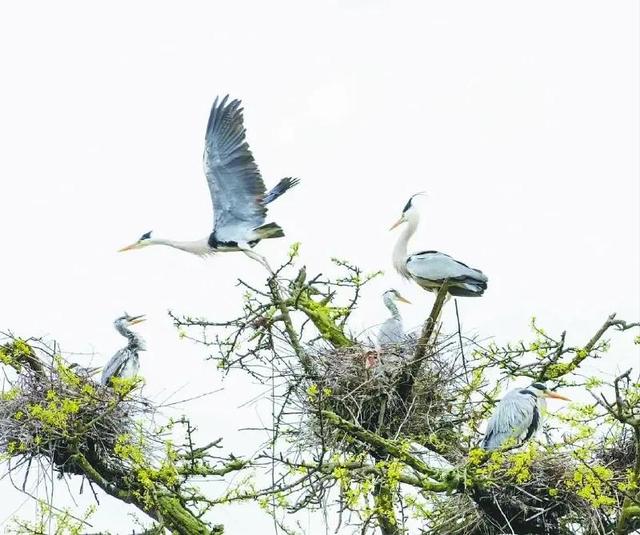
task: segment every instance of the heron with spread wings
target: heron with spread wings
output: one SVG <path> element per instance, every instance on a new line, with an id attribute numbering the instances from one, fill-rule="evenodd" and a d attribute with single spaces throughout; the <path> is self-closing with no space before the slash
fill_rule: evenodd
<path id="1" fill-rule="evenodd" d="M 132 331 L 130 327 L 146 320 L 144 315 L 136 316 L 130 316 L 126 313 L 114 321 L 114 327 L 120 334 L 128 339 L 128 344 L 117 352 L 108 362 L 103 369 L 101 380 L 101 385 L 109 385 L 112 377 L 125 378 L 129 378 L 134 377 L 138 374 L 140 366 L 139 359 L 139 352 L 144 351 L 145 347 L 144 341 L 140 335 Z"/>
<path id="2" fill-rule="evenodd" d="M 274 188 L 267 192 L 265 186 L 246 139 L 240 100 L 229 101 L 226 95 L 220 102 L 216 97 L 211 110 L 205 136 L 204 169 L 212 200 L 214 213 L 213 230 L 203 239 L 192 241 L 179 241 L 152 237 L 151 232 L 144 233 L 136 242 L 121 249 L 123 251 L 141 248 L 151 245 L 165 245 L 200 256 L 207 256 L 218 252 L 241 251 L 271 270 L 265 258 L 251 249 L 263 239 L 284 237 L 284 231 L 275 223 L 265 223 L 267 211 L 266 206 L 298 183 L 298 179 L 288 177 L 281 179 Z"/>

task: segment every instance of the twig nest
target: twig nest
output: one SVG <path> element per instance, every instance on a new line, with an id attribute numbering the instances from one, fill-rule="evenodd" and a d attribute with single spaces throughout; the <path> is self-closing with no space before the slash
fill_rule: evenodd
<path id="1" fill-rule="evenodd" d="M 446 340 L 428 352 L 415 380 L 410 399 L 401 399 L 398 387 L 409 372 L 409 365 L 415 354 L 417 341 L 411 337 L 402 342 L 378 348 L 364 344 L 343 348 L 328 348 L 316 351 L 313 357 L 318 377 L 314 379 L 315 390 L 323 396 L 324 407 L 347 420 L 355 422 L 364 428 L 387 437 L 393 437 L 401 432 L 405 436 L 420 436 L 438 434 L 452 428 L 451 404 L 461 380 L 460 370 L 456 363 L 458 353 L 456 348 Z M 305 392 L 305 398 L 310 410 L 317 408 L 318 397 Z"/>
<path id="2" fill-rule="evenodd" d="M 60 357 L 46 351 L 38 355 L 36 362 L 32 348 L 21 342 L 26 349 L 20 349 L 20 340 L 1 347 L 3 363 L 15 369 L 0 397 L 0 451 L 8 455 L 29 460 L 36 457 L 45 457 L 63 473 L 72 474 L 83 473 L 74 461 L 74 455 L 81 453 L 92 463 L 108 467 L 115 477 L 126 474 L 127 468 L 115 451 L 119 439 L 136 431 L 136 420 L 138 416 L 151 410 L 150 405 L 142 398 L 131 393 L 139 381 L 135 379 L 118 381 L 111 387 L 105 387 L 94 381 L 91 371 L 67 363 Z M 28 349 L 31 361 L 24 359 Z"/>

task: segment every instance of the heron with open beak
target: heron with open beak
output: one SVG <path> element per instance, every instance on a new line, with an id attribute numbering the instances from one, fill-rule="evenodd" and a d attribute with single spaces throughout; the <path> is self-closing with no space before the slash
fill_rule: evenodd
<path id="1" fill-rule="evenodd" d="M 101 385 L 108 385 L 113 377 L 124 378 L 129 378 L 134 377 L 138 374 L 140 366 L 139 359 L 139 352 L 144 351 L 145 347 L 144 341 L 140 335 L 131 330 L 131 327 L 142 322 L 146 319 L 144 315 L 134 316 L 130 316 L 126 313 L 114 321 L 114 327 L 120 334 L 128 339 L 127 345 L 116 352 L 103 369 L 101 380 Z"/>

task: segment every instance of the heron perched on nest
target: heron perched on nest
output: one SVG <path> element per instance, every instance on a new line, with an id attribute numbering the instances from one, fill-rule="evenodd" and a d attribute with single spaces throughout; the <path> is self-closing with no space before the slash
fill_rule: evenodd
<path id="1" fill-rule="evenodd" d="M 508 441 L 515 439 L 518 443 L 528 441 L 542 425 L 542 411 L 546 405 L 545 398 L 551 398 L 569 400 L 569 398 L 550 390 L 544 383 L 535 382 L 525 389 L 515 389 L 507 393 L 498 404 L 488 423 L 482 447 L 487 450 L 494 450 L 499 448 Z"/>
<path id="2" fill-rule="evenodd" d="M 479 270 L 472 268 L 444 253 L 436 251 L 424 251 L 419 253 L 407 254 L 407 248 L 408 242 L 415 232 L 419 223 L 419 214 L 413 203 L 416 194 L 409 199 L 403 210 L 401 217 L 390 229 L 393 229 L 402 224 L 406 224 L 393 250 L 393 264 L 398 273 L 405 278 L 413 280 L 425 290 L 437 292 L 446 282 L 448 288 L 448 294 L 455 296 L 481 296 L 487 287 L 488 278 Z"/>
<path id="3" fill-rule="evenodd" d="M 219 252 L 241 251 L 271 270 L 265 258 L 251 249 L 263 239 L 284 237 L 283 229 L 275 223 L 265 223 L 267 211 L 266 206 L 300 181 L 289 177 L 281 179 L 274 188 L 267 192 L 258 168 L 246 140 L 241 104 L 239 100 L 228 101 L 228 95 L 219 102 L 217 97 L 211 110 L 205 137 L 204 168 L 214 209 L 213 231 L 205 238 L 193 241 L 178 241 L 151 237 L 151 232 L 144 233 L 138 241 L 119 250 L 125 251 L 153 245 L 166 245 L 203 257 Z"/>
<path id="4" fill-rule="evenodd" d="M 411 303 L 399 294 L 395 289 L 390 289 L 383 293 L 383 301 L 386 307 L 392 315 L 380 326 L 377 340 L 380 347 L 391 344 L 398 343 L 404 340 L 405 334 L 402 319 L 399 311 L 395 302 Z"/>
<path id="5" fill-rule="evenodd" d="M 104 368 L 101 378 L 101 385 L 108 385 L 113 377 L 124 378 L 129 378 L 134 377 L 138 374 L 140 366 L 139 361 L 139 352 L 145 350 L 144 339 L 133 331 L 129 327 L 145 321 L 144 315 L 136 316 L 130 316 L 125 313 L 125 315 L 114 320 L 114 328 L 122 335 L 128 339 L 128 344 L 117 352 L 109 361 Z"/>

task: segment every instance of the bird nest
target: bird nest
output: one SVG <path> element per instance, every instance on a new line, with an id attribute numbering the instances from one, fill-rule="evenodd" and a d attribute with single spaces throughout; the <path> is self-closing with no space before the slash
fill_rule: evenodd
<path id="1" fill-rule="evenodd" d="M 318 394 L 323 396 L 323 408 L 328 409 L 344 419 L 358 424 L 365 429 L 390 438 L 400 435 L 407 436 L 443 435 L 453 428 L 452 404 L 461 380 L 460 368 L 457 362 L 458 351 L 450 349 L 453 345 L 448 338 L 428 352 L 416 376 L 412 378 L 411 396 L 407 396 L 402 390 L 402 383 L 407 381 L 409 366 L 416 352 L 417 339 L 409 337 L 402 342 L 378 348 L 363 344 L 345 348 L 331 348 L 319 351 L 313 356 L 317 375 L 314 379 Z M 317 400 L 315 396 L 309 396 L 310 401 L 315 405 Z"/>
<path id="2" fill-rule="evenodd" d="M 85 473 L 78 462 L 80 455 L 92 464 L 104 467 L 116 477 L 127 474 L 127 468 L 116 453 L 118 441 L 137 430 L 136 421 L 137 417 L 150 411 L 150 405 L 142 398 L 131 394 L 136 385 L 136 380 L 124 380 L 113 387 L 105 387 L 94 381 L 90 371 L 67 363 L 47 347 L 34 348 L 19 339 L 0 347 L 0 360 L 5 366 L 7 379 L 0 400 L 0 451 L 10 457 L 17 457 L 30 463 L 33 459 L 48 460 L 62 473 L 71 474 Z"/>
<path id="3" fill-rule="evenodd" d="M 561 453 L 536 452 L 531 449 L 515 453 L 504 454 L 491 469 L 490 483 L 469 493 L 440 498 L 431 516 L 431 525 L 427 533 L 434 535 L 498 535 L 506 532 L 526 533 L 570 534 L 579 526 L 579 533 L 600 533 L 602 511 L 590 500 L 579 494 L 575 481 L 575 475 L 580 466 L 572 457 Z"/>

